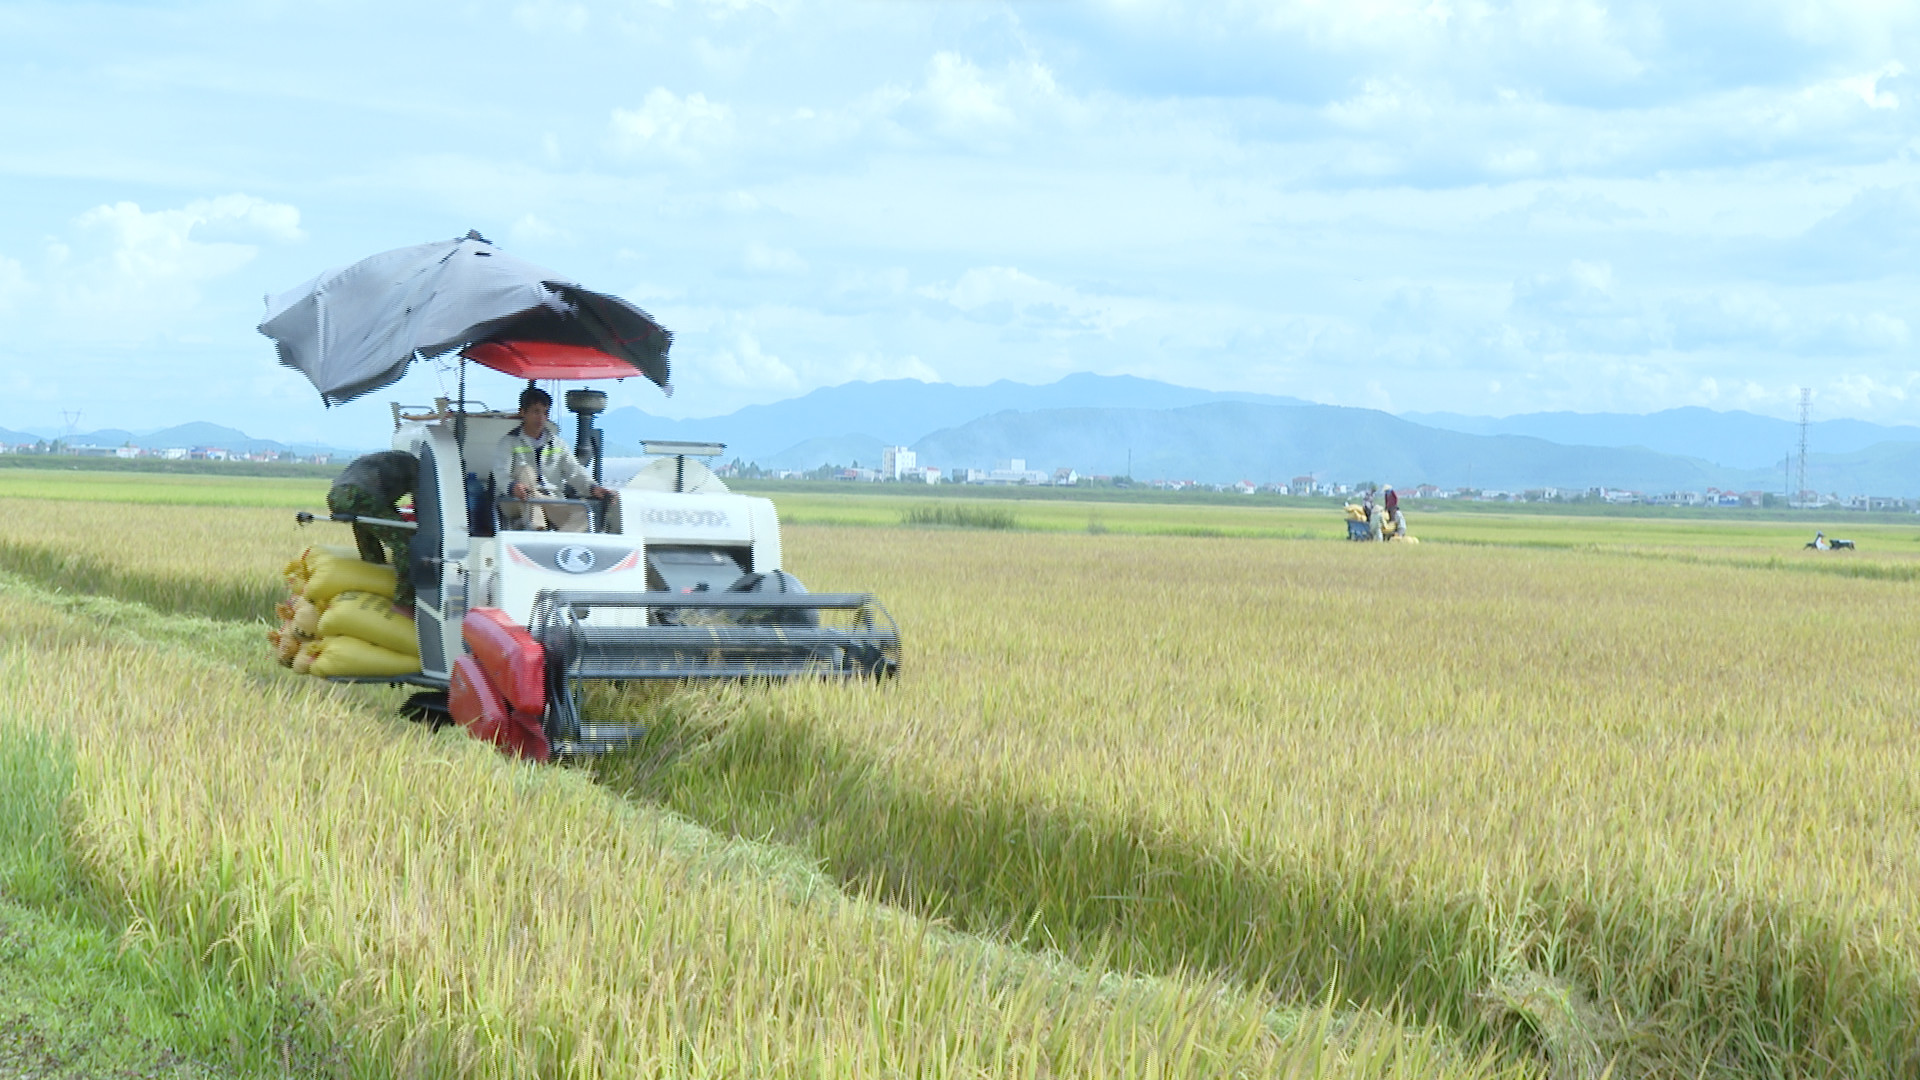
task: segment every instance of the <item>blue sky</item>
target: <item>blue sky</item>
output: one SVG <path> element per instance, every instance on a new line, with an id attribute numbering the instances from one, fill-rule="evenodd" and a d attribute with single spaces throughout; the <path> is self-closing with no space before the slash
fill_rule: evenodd
<path id="1" fill-rule="evenodd" d="M 381 442 L 387 398 L 430 399 L 445 373 L 423 364 L 395 391 L 330 411 L 255 331 L 263 296 L 380 250 L 479 230 L 506 249 L 644 305 L 677 334 L 673 399 L 635 380 L 614 396 L 664 416 L 712 415 L 858 378 L 1047 382 L 1073 371 L 1127 374 L 1406 412 L 1646 411 L 1689 404 L 1791 416 L 1799 385 L 1815 388 L 1815 415 L 1920 424 L 1916 260 L 1920 255 L 1920 6 L 1910 3 L 1257 2 L 844 0 L 398 3 L 0 4 L 0 427 L 49 427 L 79 409 L 84 428 L 219 420 L 264 436 L 358 445 Z M 481 378 L 483 395 L 511 397 L 508 380 Z"/>

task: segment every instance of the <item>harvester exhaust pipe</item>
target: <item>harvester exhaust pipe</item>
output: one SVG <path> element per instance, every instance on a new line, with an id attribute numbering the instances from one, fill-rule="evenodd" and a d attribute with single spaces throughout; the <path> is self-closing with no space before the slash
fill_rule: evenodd
<path id="1" fill-rule="evenodd" d="M 584 463 L 590 462 L 592 475 L 596 484 L 603 483 L 603 433 L 595 427 L 593 416 L 606 410 L 608 398 L 603 391 L 588 389 L 573 389 L 565 393 L 565 407 L 575 414 L 577 420 L 575 457 Z"/>

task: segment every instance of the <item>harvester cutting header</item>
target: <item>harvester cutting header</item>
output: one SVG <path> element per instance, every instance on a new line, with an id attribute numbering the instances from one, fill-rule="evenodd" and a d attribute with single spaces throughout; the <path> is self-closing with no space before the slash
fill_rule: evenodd
<path id="1" fill-rule="evenodd" d="M 547 430 L 548 399 L 533 381 L 646 378 L 668 392 L 670 333 L 637 307 L 509 256 L 472 232 L 462 239 L 383 253 L 271 299 L 260 331 L 276 341 L 282 363 L 306 374 L 329 404 L 346 402 L 399 380 L 414 359 L 459 353 L 459 395 L 416 410 L 395 403 L 392 447 L 415 461 L 413 520 L 337 508 L 330 518 L 354 525 L 365 556 L 372 533 L 409 536 L 392 585 L 412 598 L 417 670 L 345 672 L 350 663 L 311 662 L 326 678 L 419 684 L 472 734 L 536 760 L 617 750 L 641 734 L 635 725 L 597 723 L 583 713 L 586 686 L 595 681 L 881 676 L 895 673 L 900 659 L 898 628 L 871 594 L 812 594 L 783 569 L 778 521 L 770 500 L 732 493 L 707 464 L 719 444 L 648 442 L 643 448 L 653 459 L 617 490 L 604 487 L 604 448 L 593 418 L 607 407 L 605 392 L 579 388 L 564 395 L 577 427 L 571 452 Z M 493 410 L 466 397 L 468 361 L 529 381 L 516 411 Z M 353 557 L 339 549 L 312 555 L 289 572 L 305 583 L 319 570 L 310 564 Z M 376 573 L 327 567 L 334 579 Z M 305 596 L 317 626 L 329 617 Z"/>

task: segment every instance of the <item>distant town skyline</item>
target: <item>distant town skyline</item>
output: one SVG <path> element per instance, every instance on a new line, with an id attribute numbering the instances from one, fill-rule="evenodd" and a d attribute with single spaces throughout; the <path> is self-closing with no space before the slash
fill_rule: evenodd
<path id="1" fill-rule="evenodd" d="M 1505 6 L 1390 0 L 1346 4 L 1103 2 L 853 5 L 781 0 L 280 5 L 209 0 L 156 5 L 0 4 L 7 140 L 0 161 L 0 428 L 43 428 L 78 409 L 96 426 L 133 428 L 208 419 L 293 442 L 378 443 L 390 397 L 421 403 L 452 388 L 449 372 L 426 363 L 394 390 L 330 411 L 254 330 L 265 296 L 380 250 L 479 230 L 510 251 L 646 307 L 677 334 L 673 399 L 635 380 L 613 388 L 613 402 L 671 418 L 714 416 L 855 379 L 1047 382 L 1083 370 L 1407 413 L 1649 412 L 1691 404 L 1792 419 L 1799 386 L 1813 387 L 1816 417 L 1920 424 L 1915 248 L 1920 238 L 1920 8 L 1869 3 L 1677 4 L 1555 0 Z M 490 372 L 472 383 L 479 396 L 505 401 L 514 385 Z"/>

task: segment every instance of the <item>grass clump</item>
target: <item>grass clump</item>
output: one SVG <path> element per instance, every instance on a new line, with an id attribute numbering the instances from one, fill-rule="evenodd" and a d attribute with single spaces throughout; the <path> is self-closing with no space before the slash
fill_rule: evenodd
<path id="1" fill-rule="evenodd" d="M 1006 507 L 961 503 L 946 503 L 912 507 L 907 510 L 902 519 L 902 523 L 910 526 L 1005 530 L 1017 528 L 1018 523 L 1012 511 Z"/>

